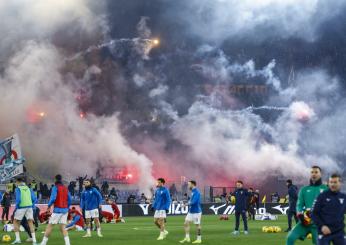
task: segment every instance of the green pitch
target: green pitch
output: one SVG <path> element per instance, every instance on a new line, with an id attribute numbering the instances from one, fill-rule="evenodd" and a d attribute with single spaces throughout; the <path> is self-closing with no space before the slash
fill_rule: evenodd
<path id="1" fill-rule="evenodd" d="M 179 241 L 184 238 L 184 233 L 182 224 L 184 220 L 184 216 L 177 216 L 173 217 L 168 217 L 167 230 L 170 232 L 165 241 L 155 241 L 159 234 L 152 221 L 152 217 L 136 218 L 126 218 L 126 223 L 114 224 L 102 224 L 103 239 L 96 237 L 96 232 L 93 232 L 93 238 L 82 238 L 85 232 L 78 232 L 74 231 L 70 232 L 71 245 L 110 245 L 114 244 L 129 245 L 179 244 Z M 234 217 L 227 221 L 222 221 L 218 220 L 218 216 L 203 216 L 202 221 L 202 234 L 203 244 L 218 245 L 280 245 L 285 244 L 285 237 L 287 233 L 263 233 L 261 229 L 264 226 L 280 226 L 283 230 L 286 229 L 286 216 L 281 216 L 278 221 L 249 221 L 249 229 L 250 233 L 247 237 L 242 233 L 238 236 L 230 235 L 234 228 Z M 64 245 L 63 240 L 56 226 L 56 228 L 47 244 L 52 245 Z M 43 234 L 40 233 L 44 228 L 42 225 L 37 233 L 38 241 L 41 241 Z M 297 242 L 297 244 L 312 244 L 311 239 L 304 242 Z M 195 232 L 193 228 L 191 231 L 191 239 L 195 240 Z M 22 232 L 22 242 L 27 236 Z M 15 234 L 11 233 L 12 240 Z"/>

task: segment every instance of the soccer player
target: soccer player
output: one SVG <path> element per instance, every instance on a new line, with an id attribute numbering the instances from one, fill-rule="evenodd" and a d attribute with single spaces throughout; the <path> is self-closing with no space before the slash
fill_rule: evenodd
<path id="1" fill-rule="evenodd" d="M 309 214 L 311 210 L 312 206 L 318 195 L 327 189 L 326 185 L 322 184 L 322 172 L 320 166 L 312 166 L 310 174 L 310 185 L 304 187 L 299 191 L 297 205 L 297 215 L 300 221 L 298 223 L 289 233 L 287 237 L 286 245 L 292 245 L 299 239 L 303 240 L 306 238 L 307 234 L 312 233 L 312 240 L 313 244 L 317 244 L 317 229 L 316 225 L 311 222 L 311 219 Z"/>
<path id="2" fill-rule="evenodd" d="M 72 219 L 72 220 L 66 227 L 66 229 L 67 231 L 72 230 L 83 231 L 85 226 L 84 220 L 82 216 L 78 211 L 74 209 L 75 210 L 71 210 L 69 213 Z"/>
<path id="3" fill-rule="evenodd" d="M 154 218 L 154 222 L 156 226 L 160 229 L 160 234 L 157 240 L 161 240 L 165 239 L 169 232 L 165 230 L 165 224 L 166 214 L 169 210 L 171 202 L 170 194 L 168 190 L 164 185 L 165 185 L 165 181 L 162 177 L 157 180 L 157 189 L 155 193 L 154 202 L 152 206 L 153 210 L 155 210 Z"/>
<path id="4" fill-rule="evenodd" d="M 312 218 L 314 222 L 317 226 L 319 235 L 318 240 L 318 245 L 329 245 L 331 242 L 335 245 L 342 245 L 346 244 L 345 237 L 344 226 L 344 215 L 346 211 L 346 195 L 340 192 L 341 188 L 341 177 L 337 174 L 333 174 L 329 179 L 329 184 L 328 182 L 329 189 L 318 196 L 312 210 Z"/>
<path id="5" fill-rule="evenodd" d="M 291 231 L 292 227 L 292 218 L 294 217 L 296 223 L 298 223 L 298 220 L 296 211 L 296 207 L 298 196 L 298 189 L 293 183 L 291 179 L 288 179 L 286 182 L 288 189 L 289 207 L 287 211 L 288 223 L 288 229 L 284 231 L 287 232 Z"/>
<path id="6" fill-rule="evenodd" d="M 244 225 L 244 235 L 248 235 L 247 213 L 247 202 L 249 194 L 247 190 L 243 188 L 243 182 L 239 180 L 236 183 L 236 189 L 234 193 L 232 195 L 236 197 L 235 206 L 235 212 L 236 222 L 235 229 L 233 233 L 233 235 L 239 235 L 240 216 L 242 216 L 242 218 Z"/>
<path id="7" fill-rule="evenodd" d="M 197 238 L 198 239 L 191 243 L 198 244 L 202 243 L 201 234 L 201 219 L 202 215 L 201 202 L 201 196 L 200 192 L 197 188 L 196 185 L 196 181 L 192 180 L 188 182 L 188 186 L 191 191 L 192 192 L 190 201 L 188 203 L 189 210 L 184 223 L 185 233 L 186 234 L 185 239 L 179 242 L 181 243 L 190 242 L 190 223 L 193 223 L 192 222 L 196 225 L 197 231 Z"/>
<path id="8" fill-rule="evenodd" d="M 112 219 L 114 218 L 115 223 L 119 223 L 120 222 L 125 223 L 125 220 L 121 218 L 120 217 L 120 211 L 115 201 L 111 200 L 112 199 L 108 199 L 106 200 L 107 204 L 111 205 L 111 207 L 113 211 L 114 214 Z"/>
<path id="9" fill-rule="evenodd" d="M 16 203 L 16 208 L 14 216 L 14 229 L 16 238 L 14 242 L 11 244 L 19 244 L 21 243 L 20 234 L 20 224 L 23 218 L 25 217 L 27 218 L 31 233 L 32 239 L 33 244 L 36 244 L 36 238 L 34 225 L 33 208 L 36 203 L 37 200 L 35 195 L 33 191 L 25 184 L 23 179 L 19 177 L 16 181 L 17 188 L 15 189 Z"/>
<path id="10" fill-rule="evenodd" d="M 67 187 L 62 183 L 62 176 L 58 174 L 55 177 L 55 184 L 53 188 L 52 187 L 52 192 L 48 204 L 47 213 L 50 213 L 53 205 L 54 205 L 53 212 L 49 220 L 48 226 L 46 228 L 44 236 L 41 245 L 46 245 L 48 241 L 50 235 L 55 225 L 59 224 L 61 232 L 64 238 L 65 245 L 70 245 L 70 241 L 69 238 L 68 233 L 65 228 L 66 228 L 68 214 L 69 208 L 71 204 L 71 197 Z"/>
<path id="11" fill-rule="evenodd" d="M 91 237 L 91 219 L 93 219 L 97 228 L 97 233 L 98 237 L 103 237 L 101 230 L 99 215 L 99 208 L 101 211 L 102 207 L 101 205 L 102 199 L 101 193 L 95 188 L 94 187 L 93 188 L 90 180 L 85 180 L 84 185 L 85 185 L 85 189 L 81 195 L 81 199 L 80 206 L 82 210 L 85 210 L 85 214 L 87 230 L 87 234 L 82 237 Z"/>

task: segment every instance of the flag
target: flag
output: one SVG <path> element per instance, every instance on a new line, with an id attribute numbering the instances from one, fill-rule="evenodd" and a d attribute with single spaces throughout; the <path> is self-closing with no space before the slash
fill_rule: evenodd
<path id="1" fill-rule="evenodd" d="M 20 143 L 19 138 L 17 134 L 16 134 L 1 141 L 0 142 L 0 179 L 1 181 L 5 181 L 23 173 L 24 171 L 23 165 L 25 160 L 23 159 Z"/>
<path id="2" fill-rule="evenodd" d="M 263 205 L 265 202 L 266 204 L 266 196 L 265 194 L 262 200 Z"/>

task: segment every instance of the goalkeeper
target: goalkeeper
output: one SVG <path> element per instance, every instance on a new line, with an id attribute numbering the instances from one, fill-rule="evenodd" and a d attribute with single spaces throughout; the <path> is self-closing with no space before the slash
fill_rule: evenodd
<path id="1" fill-rule="evenodd" d="M 288 235 L 287 238 L 286 245 L 292 245 L 299 239 L 304 240 L 309 233 L 313 234 L 312 235 L 312 240 L 313 244 L 317 244 L 318 235 L 317 233 L 317 229 L 316 225 L 312 223 L 311 218 L 310 211 L 312 207 L 314 202 L 320 193 L 327 190 L 327 186 L 323 184 L 321 179 L 322 173 L 321 168 L 317 166 L 313 166 L 311 169 L 310 185 L 304 187 L 300 190 L 297 203 L 297 215 L 300 221 L 298 223 Z"/>

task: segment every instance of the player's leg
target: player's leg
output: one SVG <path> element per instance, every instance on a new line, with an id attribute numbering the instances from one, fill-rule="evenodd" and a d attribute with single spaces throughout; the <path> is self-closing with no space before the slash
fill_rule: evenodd
<path id="1" fill-rule="evenodd" d="M 86 223 L 86 227 L 87 233 L 82 237 L 91 237 L 91 224 L 90 226 L 91 222 L 91 218 L 87 213 L 90 211 L 86 211 L 85 215 L 86 217 L 85 221 Z"/>
<path id="2" fill-rule="evenodd" d="M 236 211 L 235 212 L 235 217 L 236 221 L 235 225 L 235 229 L 233 233 L 235 235 L 239 234 L 239 230 L 240 216 L 240 212 Z"/>
<path id="3" fill-rule="evenodd" d="M 99 216 L 99 211 L 100 210 L 97 209 L 93 210 L 92 218 L 93 216 L 94 220 L 97 230 L 97 233 L 98 237 L 103 237 L 102 233 L 101 232 L 101 228 Z"/>
<path id="4" fill-rule="evenodd" d="M 65 244 L 66 245 L 70 245 L 70 240 L 68 234 L 68 232 L 66 228 L 66 224 L 61 224 L 60 225 L 60 230 L 64 238 Z M 63 221 L 61 222 L 63 223 Z"/>
<path id="5" fill-rule="evenodd" d="M 49 223 L 46 228 L 43 239 L 41 243 L 41 245 L 46 245 L 48 241 L 50 235 L 53 229 L 53 227 L 54 225 L 50 223 Z"/>
<path id="6" fill-rule="evenodd" d="M 160 229 L 159 219 L 158 218 L 154 218 L 154 224 Z"/>
<path id="7" fill-rule="evenodd" d="M 188 214 L 185 219 L 184 224 L 185 238 L 181 241 L 179 242 L 182 243 L 188 242 L 192 241 L 190 239 L 190 221 L 191 223 L 190 219 L 189 214 Z"/>
<path id="8" fill-rule="evenodd" d="M 20 223 L 23 218 L 25 214 L 25 210 L 23 209 L 17 209 L 15 212 L 14 217 L 13 226 L 15 234 L 16 239 L 15 240 L 12 244 L 21 243 L 20 234 Z"/>
<path id="9" fill-rule="evenodd" d="M 193 221 L 196 226 L 197 232 L 197 239 L 192 243 L 197 244 L 202 243 L 201 230 L 201 220 L 202 214 L 200 213 L 196 214 L 194 214 Z"/>
<path id="10" fill-rule="evenodd" d="M 33 210 L 34 209 L 30 208 L 26 210 L 25 217 L 27 218 L 28 222 L 28 224 L 30 228 L 32 239 L 34 244 L 36 244 L 36 239 L 35 228 L 34 223 Z"/>
<path id="11" fill-rule="evenodd" d="M 313 226 L 310 226 L 310 232 L 312 235 L 312 243 L 315 245 L 319 244 L 318 243 L 318 232 L 317 227 Z"/>
<path id="12" fill-rule="evenodd" d="M 244 234 L 248 234 L 248 229 L 247 216 L 245 211 L 241 213 L 242 218 L 244 225 Z"/>
<path id="13" fill-rule="evenodd" d="M 292 217 L 293 213 L 289 210 L 287 211 L 288 225 L 288 229 L 286 230 L 287 232 L 291 230 L 292 228 Z"/>
<path id="14" fill-rule="evenodd" d="M 294 245 L 295 241 L 296 241 L 300 238 L 306 236 L 306 235 L 308 232 L 307 228 L 305 227 L 300 223 L 299 223 L 288 233 L 286 241 L 286 245 Z"/>

